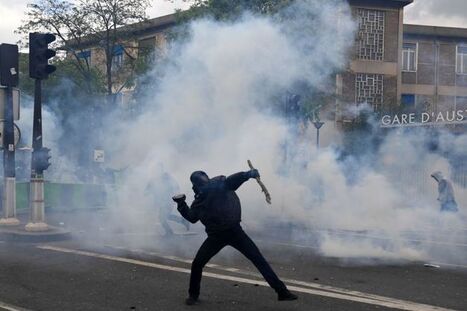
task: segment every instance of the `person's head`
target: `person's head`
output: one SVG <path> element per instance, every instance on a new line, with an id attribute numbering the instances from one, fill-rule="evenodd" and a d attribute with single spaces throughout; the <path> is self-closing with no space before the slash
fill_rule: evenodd
<path id="1" fill-rule="evenodd" d="M 192 173 L 190 177 L 190 181 L 192 182 L 194 192 L 196 193 L 199 192 L 200 189 L 209 182 L 209 178 L 207 174 L 205 172 L 201 171 L 196 171 Z"/>
<path id="2" fill-rule="evenodd" d="M 438 182 L 442 180 L 443 179 L 443 175 L 442 172 L 438 171 L 434 172 L 431 175 L 431 177 L 435 179 Z"/>

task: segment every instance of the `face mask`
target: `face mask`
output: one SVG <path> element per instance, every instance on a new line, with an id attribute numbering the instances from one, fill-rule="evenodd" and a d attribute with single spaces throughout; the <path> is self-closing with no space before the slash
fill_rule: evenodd
<path id="1" fill-rule="evenodd" d="M 209 182 L 209 178 L 207 174 L 201 171 L 197 171 L 193 173 L 192 173 L 190 177 L 190 179 L 193 185 L 193 188 L 192 188 L 195 194 L 199 193 L 201 188 Z"/>

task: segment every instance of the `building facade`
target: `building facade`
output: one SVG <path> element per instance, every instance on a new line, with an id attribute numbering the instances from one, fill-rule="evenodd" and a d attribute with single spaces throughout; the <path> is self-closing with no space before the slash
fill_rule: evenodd
<path id="1" fill-rule="evenodd" d="M 401 72 L 402 82 L 401 106 L 412 109 L 438 113 L 457 111 L 462 111 L 467 120 L 467 29 L 413 25 L 404 25 L 403 46 L 403 64 Z"/>
<path id="2" fill-rule="evenodd" d="M 413 0 L 348 0 L 357 27 L 354 48 L 351 54 L 348 70 L 338 75 L 336 81 L 336 92 L 338 96 L 336 114 L 336 122 L 349 122 L 354 121 L 345 112 L 349 105 L 357 105 L 365 103 L 373 107 L 374 111 L 381 112 L 393 111 L 399 105 L 402 92 L 402 79 L 401 75 L 403 36 L 403 8 Z"/>
<path id="3" fill-rule="evenodd" d="M 412 25 L 404 25 L 404 8 L 414 0 L 347 0 L 350 6 L 352 15 L 356 23 L 355 43 L 350 53 L 347 69 L 336 76 L 336 106 L 333 115 L 337 124 L 353 123 L 355 117 L 346 113 L 349 107 L 368 103 L 376 113 L 393 114 L 408 111 L 440 112 L 467 109 L 467 29 Z M 127 73 L 124 65 L 130 60 L 148 55 L 147 51 L 156 51 L 159 56 L 165 50 L 167 33 L 176 23 L 176 15 L 172 14 L 152 19 L 132 26 L 135 35 L 131 41 L 125 42 L 125 46 L 119 47 L 114 51 L 113 64 L 116 78 L 115 89 L 120 89 Z M 91 45 L 80 52 L 80 56 L 94 66 L 102 67 L 105 63 L 103 51 Z M 122 98 L 129 98 L 133 87 L 125 87 L 121 89 Z"/>
<path id="4" fill-rule="evenodd" d="M 176 14 L 172 14 L 151 19 L 138 23 L 122 27 L 120 31 L 125 34 L 114 47 L 112 53 L 112 90 L 116 96 L 116 102 L 125 106 L 130 102 L 134 87 L 134 83 L 128 83 L 134 75 L 138 65 L 137 61 L 147 57 L 159 57 L 165 53 L 167 48 L 167 33 L 176 23 Z M 84 38 L 83 43 L 79 45 L 72 43 L 68 47 L 67 57 L 73 58 L 76 55 L 85 66 L 96 68 L 102 73 L 106 73 L 106 56 L 105 49 L 98 44 L 94 39 L 88 39 Z"/>

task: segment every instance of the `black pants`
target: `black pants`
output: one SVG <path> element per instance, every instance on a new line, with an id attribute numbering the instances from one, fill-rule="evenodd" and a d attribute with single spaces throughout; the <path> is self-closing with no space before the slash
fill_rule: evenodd
<path id="1" fill-rule="evenodd" d="M 240 226 L 218 233 L 209 235 L 198 251 L 192 265 L 191 270 L 189 295 L 198 298 L 200 291 L 200 286 L 202 275 L 202 271 L 204 267 L 214 255 L 215 255 L 223 248 L 228 245 L 232 246 L 239 251 L 253 263 L 260 272 L 271 287 L 277 292 L 285 290 L 286 286 L 277 276 L 254 243 Z"/>

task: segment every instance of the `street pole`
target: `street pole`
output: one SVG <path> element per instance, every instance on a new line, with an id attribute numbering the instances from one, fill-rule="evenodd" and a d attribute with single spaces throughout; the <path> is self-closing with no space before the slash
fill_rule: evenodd
<path id="1" fill-rule="evenodd" d="M 25 231 L 45 231 L 49 229 L 45 221 L 44 184 L 43 172 L 47 169 L 50 164 L 47 159 L 51 158 L 48 156 L 49 148 L 43 148 L 42 121 L 42 80 L 47 79 L 49 74 L 53 73 L 56 69 L 55 66 L 49 64 L 48 60 L 56 55 L 55 51 L 48 48 L 48 44 L 56 40 L 55 35 L 48 33 L 29 33 L 29 76 L 35 80 L 35 92 L 34 101 L 32 146 L 33 150 L 31 160 L 31 174 L 29 198 L 30 208 L 30 218 L 29 222 L 25 227 Z"/>
<path id="2" fill-rule="evenodd" d="M 324 122 L 318 121 L 312 121 L 312 122 L 317 130 L 316 147 L 318 150 L 320 147 L 320 143 L 319 139 L 320 137 L 319 135 L 320 129 L 324 124 Z"/>
<path id="3" fill-rule="evenodd" d="M 15 156 L 14 133 L 13 99 L 13 91 L 12 87 L 6 87 L 6 100 L 4 108 L 4 116 L 5 120 L 4 122 L 3 153 L 4 178 L 3 197 L 3 217 L 0 221 L 0 225 L 18 225 L 19 221 L 16 217 L 16 191 L 15 168 Z"/>
<path id="4" fill-rule="evenodd" d="M 48 226 L 45 221 L 44 185 L 43 173 L 38 171 L 37 164 L 37 151 L 42 149 L 43 138 L 42 135 L 42 91 L 41 79 L 35 79 L 34 107 L 33 116 L 33 124 L 32 147 L 33 149 L 31 161 L 31 174 L 29 199 L 30 205 L 30 218 L 29 222 L 25 227 L 25 231 L 44 231 L 48 230 Z"/>
<path id="5" fill-rule="evenodd" d="M 317 129 L 317 139 L 316 137 L 317 144 L 316 142 L 317 146 L 316 146 L 318 150 L 319 148 L 319 131 L 321 130 Z"/>
<path id="6" fill-rule="evenodd" d="M 6 86 L 5 92 L 6 98 L 4 105 L 3 154 L 4 177 L 3 194 L 3 216 L 0 220 L 0 225 L 18 225 L 19 221 L 16 217 L 16 191 L 15 168 L 15 152 L 14 129 L 13 96 L 13 87 L 18 86 L 19 81 L 18 77 L 19 65 L 19 59 L 18 46 L 10 44 L 0 44 L 0 84 Z"/>

